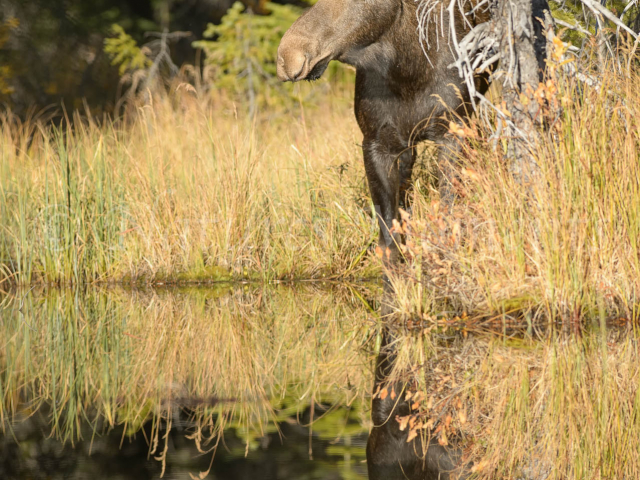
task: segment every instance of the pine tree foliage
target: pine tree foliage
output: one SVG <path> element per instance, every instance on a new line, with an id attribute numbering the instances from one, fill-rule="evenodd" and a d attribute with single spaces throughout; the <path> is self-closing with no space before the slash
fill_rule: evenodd
<path id="1" fill-rule="evenodd" d="M 111 29 L 113 37 L 105 39 L 104 51 L 110 56 L 112 65 L 118 66 L 120 75 L 124 75 L 125 73 L 143 69 L 150 67 L 152 63 L 150 59 L 146 56 L 135 40 L 129 35 L 124 30 L 120 25 L 114 24 Z"/>
<path id="2" fill-rule="evenodd" d="M 204 34 L 206 40 L 194 42 L 194 47 L 203 49 L 206 55 L 206 63 L 211 69 L 214 82 L 217 88 L 228 90 L 245 97 L 254 95 L 259 103 L 271 103 L 270 91 L 275 88 L 280 88 L 276 76 L 276 60 L 277 50 L 281 37 L 302 12 L 300 8 L 290 5 L 280 5 L 268 2 L 265 6 L 270 13 L 266 15 L 255 15 L 240 2 L 236 2 L 224 17 L 219 25 L 210 24 Z"/>

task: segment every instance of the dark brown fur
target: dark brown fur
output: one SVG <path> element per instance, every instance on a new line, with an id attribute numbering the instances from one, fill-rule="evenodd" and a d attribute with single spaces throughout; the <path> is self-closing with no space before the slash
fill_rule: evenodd
<path id="1" fill-rule="evenodd" d="M 357 121 L 364 136 L 363 149 L 367 179 L 381 228 L 379 242 L 380 247 L 390 247 L 394 255 L 399 237 L 390 233 L 393 220 L 398 218 L 398 208 L 405 202 L 415 159 L 415 146 L 419 141 L 430 140 L 442 146 L 439 157 L 441 193 L 447 202 L 452 200 L 451 175 L 451 152 L 453 145 L 446 135 L 450 113 L 465 117 L 469 92 L 456 70 L 448 67 L 455 61 L 448 43 L 448 13 L 443 12 L 444 31 L 437 40 L 435 30 L 431 32 L 427 59 L 419 42 L 416 3 L 412 0 L 321 0 L 297 20 L 284 36 L 280 45 L 278 59 L 278 73 L 281 80 L 318 79 L 332 58 L 356 67 L 355 112 Z M 468 31 L 460 18 L 455 18 L 459 37 Z"/>

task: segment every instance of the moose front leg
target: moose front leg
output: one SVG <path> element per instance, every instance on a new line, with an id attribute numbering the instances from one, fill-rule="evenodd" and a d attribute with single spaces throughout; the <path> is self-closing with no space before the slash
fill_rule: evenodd
<path id="1" fill-rule="evenodd" d="M 364 162 L 369 188 L 380 228 L 379 240 L 378 245 L 385 254 L 385 258 L 390 265 L 396 262 L 398 255 L 398 246 L 401 240 L 399 233 L 392 231 L 394 219 L 398 218 L 398 210 L 400 186 L 399 155 L 390 153 L 375 140 L 364 139 L 363 146 Z"/>
<path id="2" fill-rule="evenodd" d="M 411 204 L 409 196 L 412 183 L 412 173 L 415 161 L 415 148 L 408 148 L 399 156 L 400 183 L 399 192 L 399 207 L 404 210 L 408 210 L 410 208 Z"/>

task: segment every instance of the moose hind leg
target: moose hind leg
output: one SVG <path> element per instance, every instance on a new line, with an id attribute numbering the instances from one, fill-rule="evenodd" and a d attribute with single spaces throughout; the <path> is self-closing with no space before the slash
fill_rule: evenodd
<path id="1" fill-rule="evenodd" d="M 450 209 L 453 205 L 455 198 L 455 164 L 460 148 L 458 142 L 453 138 L 447 137 L 443 137 L 439 143 L 438 154 L 438 177 L 440 198 L 441 202 L 445 208 Z"/>

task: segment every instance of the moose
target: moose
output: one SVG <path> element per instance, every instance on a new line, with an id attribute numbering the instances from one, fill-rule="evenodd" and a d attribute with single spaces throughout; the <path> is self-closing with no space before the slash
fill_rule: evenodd
<path id="1" fill-rule="evenodd" d="M 420 43 L 416 11 L 417 3 L 413 0 L 320 0 L 299 18 L 284 35 L 278 48 L 277 73 L 281 81 L 315 80 L 321 77 L 332 59 L 354 66 L 356 70 L 355 95 L 355 117 L 364 137 L 362 146 L 367 180 L 380 227 L 379 244 L 392 263 L 398 256 L 399 234 L 393 231 L 393 220 L 398 218 L 400 207 L 408 206 L 408 195 L 418 142 L 428 140 L 439 144 L 439 188 L 442 200 L 450 204 L 454 196 L 453 171 L 456 143 L 447 135 L 450 118 L 464 118 L 469 113 L 469 94 L 465 83 L 450 66 L 456 60 L 448 43 L 448 12 L 443 8 L 443 28 L 427 32 L 427 45 Z M 469 30 L 469 24 L 458 14 L 455 18 L 456 31 L 460 36 Z M 478 88 L 481 92 L 487 83 L 479 78 Z M 473 14 L 468 20 L 477 21 Z"/>
<path id="2" fill-rule="evenodd" d="M 380 225 L 378 244 L 385 254 L 387 267 L 395 264 L 399 258 L 400 235 L 393 230 L 393 221 L 398 219 L 399 208 L 408 206 L 408 196 L 418 143 L 427 140 L 438 143 L 439 187 L 442 200 L 450 204 L 453 199 L 453 164 L 455 156 L 455 142 L 447 135 L 450 118 L 465 118 L 469 108 L 469 93 L 465 84 L 449 66 L 456 60 L 448 45 L 448 28 L 427 32 L 427 58 L 419 39 L 417 5 L 414 0 L 320 0 L 300 17 L 284 35 L 278 48 L 277 73 L 281 81 L 315 80 L 321 77 L 331 60 L 337 60 L 356 67 L 355 100 L 355 117 L 364 137 L 362 146 L 367 180 Z M 448 479 L 458 462 L 456 453 L 448 451 L 439 445 L 429 445 L 424 459 L 415 453 L 422 450 L 421 437 L 407 443 L 407 433 L 399 430 L 395 416 L 408 414 L 409 407 L 406 401 L 377 397 L 372 402 L 373 428 L 367 444 L 367 462 L 370 479 Z M 376 367 L 375 388 L 385 382 L 395 362 L 394 338 L 386 329 Z M 455 29 L 461 34 L 468 30 L 468 24 L 460 17 L 455 17 Z M 390 284 L 385 282 L 385 297 L 392 299 L 393 293 Z M 444 11 L 443 25 L 449 25 L 448 14 Z M 404 387 L 399 384 L 394 386 L 400 393 Z M 481 90 L 486 81 L 475 87 Z"/>
<path id="3" fill-rule="evenodd" d="M 408 207 L 412 173 L 416 157 L 416 146 L 425 140 L 438 144 L 438 178 L 441 203 L 451 205 L 455 197 L 455 164 L 458 146 L 449 133 L 450 122 L 467 118 L 471 112 L 470 94 L 465 82 L 451 66 L 457 60 L 449 43 L 451 19 L 459 41 L 474 25 L 488 21 L 488 11 L 474 8 L 480 4 L 479 0 L 464 1 L 465 14 L 454 8 L 453 20 L 444 4 L 437 23 L 428 25 L 421 43 L 417 10 L 420 3 L 413 0 L 318 0 L 316 4 L 300 17 L 285 33 L 278 48 L 277 75 L 283 81 L 317 80 L 323 75 L 330 61 L 335 60 L 354 66 L 356 71 L 354 108 L 356 119 L 364 137 L 362 146 L 366 176 L 380 227 L 378 245 L 384 253 L 387 267 L 398 262 L 401 236 L 392 226 L 399 217 L 399 209 Z M 370 479 L 443 479 L 464 478 L 468 476 L 459 452 L 436 445 L 428 445 L 424 459 L 417 455 L 423 448 L 420 437 L 407 442 L 407 433 L 400 431 L 394 417 L 408 415 L 409 405 L 402 398 L 378 397 L 372 401 L 373 428 L 367 444 L 367 462 Z M 382 385 L 390 373 L 396 358 L 393 335 L 386 329 L 376 367 L 376 386 Z M 548 9 L 547 0 L 532 0 L 534 35 L 539 49 L 544 49 L 545 42 L 539 17 L 544 9 Z M 488 73 L 479 73 L 476 79 L 475 89 L 483 94 L 488 87 Z M 393 301 L 393 289 L 389 282 L 384 282 L 386 306 Z M 400 393 L 404 387 L 401 382 L 394 385 Z M 441 2 L 445 0 L 419 0 Z"/>
<path id="4" fill-rule="evenodd" d="M 454 172 L 457 144 L 448 134 L 450 120 L 467 118 L 470 112 L 470 96 L 466 83 L 451 66 L 457 60 L 450 44 L 450 18 L 446 5 L 438 6 L 440 17 L 428 24 L 421 43 L 417 10 L 420 3 L 413 0 L 320 0 L 288 28 L 280 43 L 277 56 L 277 76 L 282 81 L 316 80 L 321 77 L 332 59 L 354 66 L 356 70 L 355 95 L 355 117 L 364 137 L 362 146 L 367 180 L 380 225 L 379 246 L 388 253 L 388 265 L 398 258 L 398 247 L 402 237 L 393 230 L 393 221 L 398 219 L 399 208 L 407 205 L 412 172 L 416 157 L 416 145 L 423 141 L 431 141 L 438 145 L 439 189 L 442 203 L 449 206 L 455 197 Z M 463 2 L 466 13 L 454 8 L 454 35 L 460 40 L 474 25 L 488 21 L 488 9 L 475 9 L 481 2 L 471 0 Z M 532 0 L 532 23 L 541 78 L 546 56 L 544 35 L 541 19 L 548 8 L 547 0 Z M 475 89 L 483 94 L 488 87 L 488 76 L 486 72 L 477 75 Z M 445 0 L 420 0 L 440 2 Z"/>

